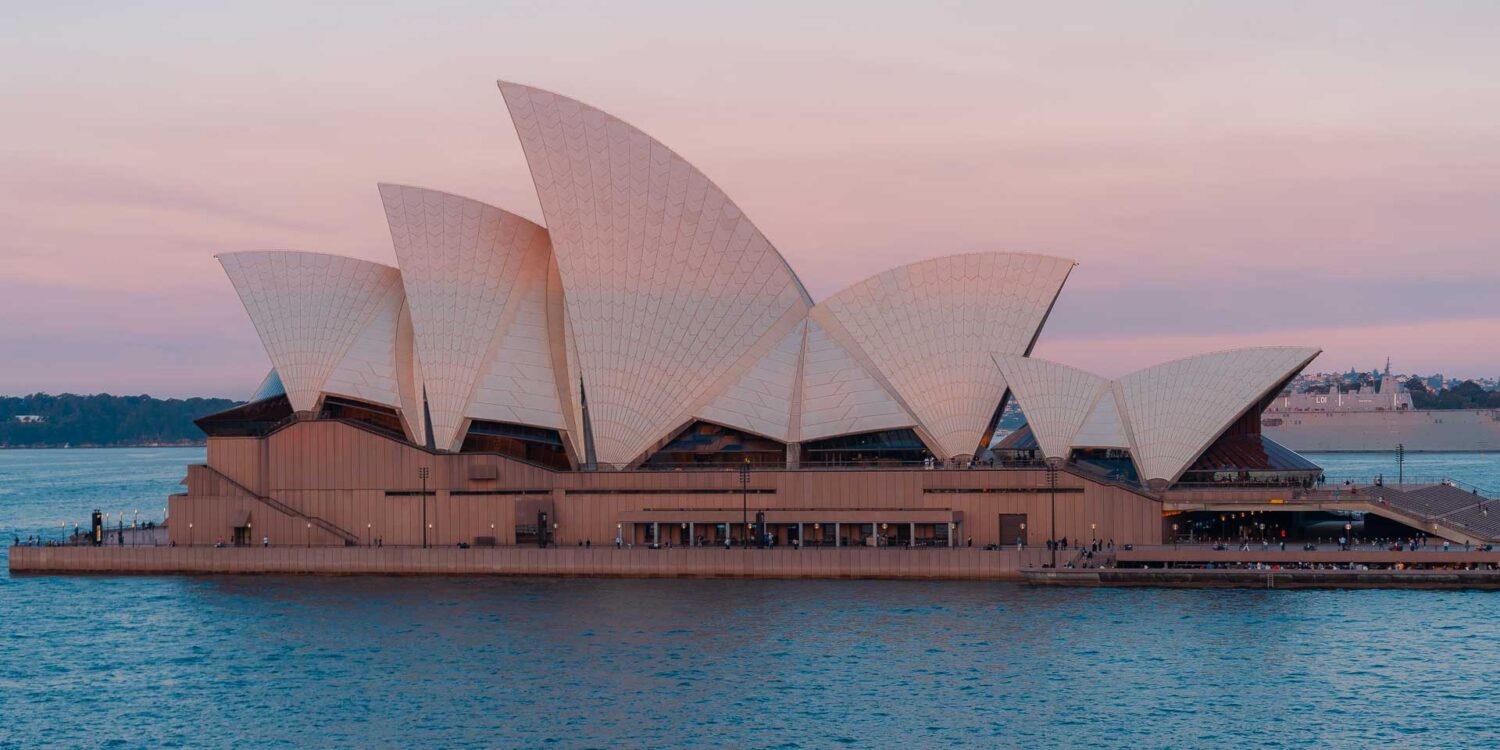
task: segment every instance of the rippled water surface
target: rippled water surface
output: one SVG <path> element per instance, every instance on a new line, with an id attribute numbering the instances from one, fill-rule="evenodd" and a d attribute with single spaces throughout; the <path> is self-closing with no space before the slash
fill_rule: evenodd
<path id="1" fill-rule="evenodd" d="M 0 577 L 0 746 L 135 746 L 860 747 L 1492 747 L 1500 743 L 1500 595 L 1479 592 L 1038 590 L 986 583 L 727 581 L 630 581 L 394 578 L 110 577 Z M 199 450 L 0 452 L 0 528 L 34 533 L 114 496 L 157 508 Z"/>

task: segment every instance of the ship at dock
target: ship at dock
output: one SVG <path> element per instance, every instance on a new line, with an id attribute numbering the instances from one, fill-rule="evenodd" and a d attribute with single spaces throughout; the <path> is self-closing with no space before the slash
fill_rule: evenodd
<path id="1" fill-rule="evenodd" d="M 1281 444 L 1299 452 L 1353 452 L 1392 451 L 1400 444 L 1406 451 L 1429 452 L 1500 452 L 1500 409 L 1415 409 L 1411 394 L 1387 371 L 1377 384 L 1362 386 L 1357 391 L 1341 392 L 1336 387 L 1328 393 L 1282 393 L 1261 416 L 1264 435 Z"/>

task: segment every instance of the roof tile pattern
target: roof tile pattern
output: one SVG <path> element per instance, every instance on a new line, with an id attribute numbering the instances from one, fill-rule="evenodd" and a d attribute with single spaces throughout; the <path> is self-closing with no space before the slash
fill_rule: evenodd
<path id="1" fill-rule="evenodd" d="M 915 426 L 915 421 L 870 372 L 815 320 L 808 320 L 803 366 L 803 382 L 799 440 L 805 442 L 839 435 L 869 432 Z"/>
<path id="2" fill-rule="evenodd" d="M 1108 393 L 1108 380 L 1090 373 L 1053 362 L 1014 355 L 995 355 L 995 363 L 1020 404 L 1026 420 L 1044 455 L 1049 458 L 1067 459 L 1075 438 L 1102 392 Z"/>
<path id="3" fill-rule="evenodd" d="M 1126 375 L 1118 381 L 1125 413 L 1133 439 L 1132 455 L 1143 480 L 1174 481 L 1236 418 L 1309 363 L 1320 351 L 1314 348 L 1290 347 L 1263 347 L 1209 353 L 1161 364 Z"/>
<path id="4" fill-rule="evenodd" d="M 487 368 L 476 385 L 476 390 L 464 413 L 466 417 L 565 430 L 565 425 L 553 360 L 548 322 L 548 291 L 546 274 L 551 261 L 550 254 L 532 252 L 525 255 L 512 295 L 511 306 L 502 320 L 499 342 Z"/>
<path id="5" fill-rule="evenodd" d="M 253 251 L 222 254 L 218 257 L 246 309 L 283 384 L 292 407 L 297 411 L 312 411 L 330 375 L 368 325 L 388 306 L 393 288 L 399 288 L 402 278 L 395 268 L 356 259 L 315 253 L 284 251 Z"/>
<path id="6" fill-rule="evenodd" d="M 699 415 L 703 419 L 720 424 L 739 428 L 784 442 L 791 441 L 791 420 L 806 324 L 800 323 L 747 371 L 739 380 L 714 399 Z"/>
<path id="7" fill-rule="evenodd" d="M 1129 449 L 1131 444 L 1126 434 L 1114 390 L 1112 386 L 1103 390 L 1072 441 L 1072 447 L 1083 448 L 1106 448 Z"/>
<path id="8" fill-rule="evenodd" d="M 540 301 L 545 321 L 545 268 L 550 249 L 546 230 L 525 219 L 470 199 L 426 189 L 382 184 L 380 189 L 409 304 L 416 353 L 432 419 L 433 442 L 438 448 L 456 450 L 462 442 L 461 430 L 482 373 L 491 375 L 482 394 L 489 412 L 516 417 L 516 406 L 532 416 L 548 409 L 560 415 L 549 363 L 539 365 L 533 356 L 517 367 L 502 357 L 507 318 L 513 317 L 523 298 Z M 539 378 L 553 394 L 537 403 L 523 385 Z M 528 315 L 529 328 L 535 328 L 534 315 Z M 557 426 L 556 418 L 544 426 Z"/>
<path id="9" fill-rule="evenodd" d="M 820 304 L 861 347 L 937 445 L 933 447 L 945 457 L 974 454 L 1007 387 L 990 354 L 1027 354 L 1074 263 L 1067 259 L 1030 254 L 978 253 L 937 258 L 892 269 L 847 288 Z"/>
<path id="10" fill-rule="evenodd" d="M 376 404 L 400 408 L 397 367 L 396 331 L 405 300 L 403 288 L 399 283 L 390 286 L 370 322 L 364 328 L 323 385 L 324 392 L 339 394 Z"/>
<path id="11" fill-rule="evenodd" d="M 577 101 L 533 88 L 502 82 L 500 87 L 526 155 L 549 230 L 566 294 L 569 321 L 586 390 L 598 461 L 624 467 L 678 426 L 674 422 L 685 404 L 694 404 L 787 313 L 811 307 L 806 292 L 777 251 L 716 185 L 674 152 L 631 125 Z"/>

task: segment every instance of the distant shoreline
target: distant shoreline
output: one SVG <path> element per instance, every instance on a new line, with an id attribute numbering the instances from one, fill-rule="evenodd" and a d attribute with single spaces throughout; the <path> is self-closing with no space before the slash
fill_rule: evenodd
<path id="1" fill-rule="evenodd" d="M 167 448 L 206 447 L 206 440 L 196 442 L 170 443 L 141 443 L 137 444 L 60 446 L 56 445 L 14 445 L 0 446 L 0 450 L 85 450 L 110 449 Z"/>

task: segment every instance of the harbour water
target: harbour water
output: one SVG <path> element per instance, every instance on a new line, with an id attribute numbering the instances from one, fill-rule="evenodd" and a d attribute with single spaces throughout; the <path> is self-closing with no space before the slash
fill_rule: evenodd
<path id="1" fill-rule="evenodd" d="M 1500 675 L 1492 667 L 1500 629 L 1500 596 L 1481 592 L 1382 591 L 1040 590 L 1001 584 L 858 581 L 737 581 L 97 576 L 0 578 L 0 746 L 203 746 L 910 747 L 1481 747 L 1500 743 Z M 100 451 L 0 451 L 0 534 L 50 534 L 96 507 L 156 521 L 188 462 L 203 460 L 201 448 Z M 1427 454 L 1410 457 L 1406 471 L 1500 488 L 1500 456 Z M 1315 456 L 1333 475 L 1394 473 L 1393 458 Z"/>

